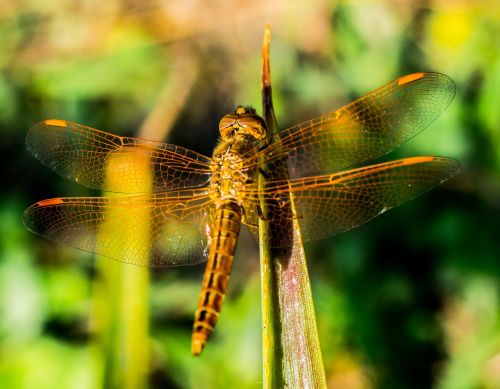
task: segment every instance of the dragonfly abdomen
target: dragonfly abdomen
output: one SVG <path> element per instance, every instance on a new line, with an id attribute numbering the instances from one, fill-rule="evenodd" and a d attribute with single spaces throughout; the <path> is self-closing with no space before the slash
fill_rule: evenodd
<path id="1" fill-rule="evenodd" d="M 212 332 L 216 324 L 225 296 L 229 280 L 238 238 L 240 230 L 241 216 L 242 213 L 240 205 L 231 200 L 227 200 L 219 205 L 216 210 L 211 241 L 210 249 L 207 261 L 207 265 L 202 284 L 202 289 L 200 294 L 193 327 L 192 342 L 192 352 L 195 356 L 200 354 L 205 344 L 208 337 Z"/>

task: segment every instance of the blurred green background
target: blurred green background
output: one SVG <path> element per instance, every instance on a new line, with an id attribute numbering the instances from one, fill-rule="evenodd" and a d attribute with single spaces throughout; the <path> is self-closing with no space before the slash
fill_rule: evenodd
<path id="1" fill-rule="evenodd" d="M 204 265 L 148 272 L 48 242 L 27 232 L 20 221 L 23 210 L 32 203 L 51 196 L 98 195 L 58 176 L 38 163 L 24 148 L 25 133 L 33 124 L 47 118 L 62 118 L 112 132 L 178 144 L 209 155 L 216 141 L 218 120 L 238 104 L 251 104 L 260 110 L 260 48 L 265 23 L 272 23 L 271 59 L 275 104 L 281 129 L 337 108 L 398 77 L 416 71 L 438 71 L 451 76 L 457 84 L 457 96 L 445 113 L 421 134 L 389 155 L 391 159 L 424 154 L 454 157 L 464 165 L 460 174 L 442 186 L 349 233 L 306 246 L 328 385 L 332 388 L 500 388 L 500 45 L 500 8 L 497 1 L 318 1 L 229 2 L 131 0 L 45 1 L 0 1 L 0 152 L 2 187 L 0 195 L 0 388 L 89 388 L 112 387 L 191 388 L 261 388 L 260 287 L 257 244 L 247 233 L 241 236 L 230 289 L 217 329 L 200 359 L 190 356 L 190 334 Z"/>

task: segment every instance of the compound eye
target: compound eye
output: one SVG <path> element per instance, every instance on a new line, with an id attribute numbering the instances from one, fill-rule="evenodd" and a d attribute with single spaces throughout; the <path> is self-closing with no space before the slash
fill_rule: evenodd
<path id="1" fill-rule="evenodd" d="M 266 136 L 266 129 L 265 122 L 258 116 L 254 114 L 246 115 L 239 117 L 238 122 L 245 131 L 247 133 L 257 139 L 260 139 Z"/>
<path id="2" fill-rule="evenodd" d="M 221 120 L 219 124 L 219 131 L 221 135 L 223 138 L 227 138 L 233 135 L 237 121 L 234 115 L 225 115 Z"/>

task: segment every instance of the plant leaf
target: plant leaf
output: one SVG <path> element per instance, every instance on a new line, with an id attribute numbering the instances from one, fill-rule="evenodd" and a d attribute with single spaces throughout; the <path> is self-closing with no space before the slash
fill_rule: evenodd
<path id="1" fill-rule="evenodd" d="M 290 244 L 288 248 L 273 248 L 272 215 L 268 214 L 267 206 L 263 201 L 261 205 L 265 218 L 260 218 L 259 227 L 262 290 L 263 378 L 264 388 L 326 388 L 326 379 L 323 365 L 305 254 L 297 221 L 289 222 Z M 273 108 L 269 57 L 270 27 L 266 26 L 262 54 L 262 92 L 263 114 L 268 130 L 268 136 L 277 133 L 277 123 Z M 283 179 L 287 177 L 286 163 L 279 172 Z M 258 184 L 265 188 L 266 179 L 261 175 Z M 293 212 L 293 202 L 287 211 Z"/>

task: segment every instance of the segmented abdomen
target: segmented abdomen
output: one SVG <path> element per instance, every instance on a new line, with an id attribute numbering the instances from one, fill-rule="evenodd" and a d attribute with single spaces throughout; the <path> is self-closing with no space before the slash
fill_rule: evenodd
<path id="1" fill-rule="evenodd" d="M 240 206 L 235 202 L 228 200 L 220 204 L 216 210 L 212 233 L 210 249 L 208 257 L 197 308 L 193 327 L 192 342 L 192 352 L 195 356 L 200 354 L 205 344 L 208 337 L 215 327 L 225 296 L 231 271 L 239 233 L 242 213 Z"/>

